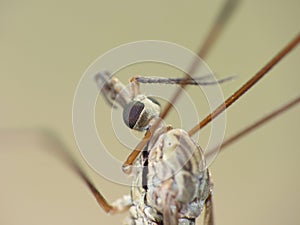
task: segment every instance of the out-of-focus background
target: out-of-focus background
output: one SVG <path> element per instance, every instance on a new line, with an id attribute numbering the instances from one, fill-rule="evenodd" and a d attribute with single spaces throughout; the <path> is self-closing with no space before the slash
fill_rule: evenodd
<path id="1" fill-rule="evenodd" d="M 87 166 L 77 149 L 72 129 L 72 103 L 77 84 L 88 65 L 100 55 L 121 44 L 134 41 L 151 39 L 169 41 L 182 45 L 196 52 L 225 0 L 205 1 L 153 1 L 149 2 L 133 1 L 90 1 L 80 2 L 64 0 L 58 1 L 12 1 L 0 2 L 0 57 L 1 61 L 0 72 L 0 178 L 0 224 L 6 225 L 27 224 L 120 224 L 125 215 L 108 216 L 99 208 L 84 184 L 54 153 L 53 145 L 44 145 L 49 139 L 47 130 L 55 134 L 77 159 L 110 202 L 129 191 L 129 188 L 104 179 Z M 215 213 L 217 224 L 299 224 L 300 178 L 298 165 L 300 161 L 299 144 L 299 106 L 231 146 L 219 156 L 211 167 L 214 181 Z M 209 65 L 220 77 L 235 74 L 239 75 L 237 79 L 222 86 L 226 97 L 232 93 L 299 32 L 300 22 L 300 2 L 296 0 L 279 1 L 265 0 L 242 1 L 216 44 L 207 58 Z M 299 94 L 300 73 L 300 48 L 298 47 L 273 69 L 268 76 L 228 111 L 226 137 L 258 118 Z M 106 122 L 98 122 L 98 130 L 110 129 L 110 110 L 101 99 L 97 105 L 97 111 L 101 117 L 107 118 Z M 120 149 L 115 138 L 107 132 L 106 143 L 114 152 L 119 150 L 124 155 L 128 154 Z M 148 74 L 152 74 L 151 67 L 139 67 L 124 72 L 129 78 L 131 71 Z M 155 75 L 164 75 L 162 71 L 155 70 Z M 107 170 L 118 170 L 121 168 L 107 168 Z M 193 97 L 197 102 L 197 93 Z M 168 122 L 172 122 L 172 115 Z"/>

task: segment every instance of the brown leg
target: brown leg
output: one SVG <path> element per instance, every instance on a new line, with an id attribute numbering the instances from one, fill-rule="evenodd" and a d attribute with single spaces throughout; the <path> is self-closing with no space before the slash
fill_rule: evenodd
<path id="1" fill-rule="evenodd" d="M 212 193 L 210 193 L 210 194 L 206 200 L 205 205 L 205 206 L 204 223 L 202 224 L 207 225 L 214 225 L 214 219 L 213 208 L 213 204 Z"/>
<path id="2" fill-rule="evenodd" d="M 94 196 L 97 202 L 102 209 L 107 213 L 111 214 L 115 214 L 123 212 L 128 210 L 132 204 L 130 197 L 131 196 L 126 195 L 121 198 L 117 199 L 113 204 L 109 204 L 103 196 L 96 188 L 86 175 L 80 172 L 79 174 L 80 176 L 87 185 Z"/>
<path id="3" fill-rule="evenodd" d="M 132 207 L 132 204 L 130 196 L 124 196 L 116 201 L 112 204 L 109 204 L 103 196 L 97 189 L 89 178 L 85 173 L 78 163 L 74 158 L 69 152 L 68 150 L 58 137 L 52 132 L 47 130 L 44 130 L 43 132 L 46 138 L 46 144 L 50 147 L 49 149 L 55 150 L 57 151 L 52 153 L 54 153 L 58 156 L 71 167 L 72 170 L 81 178 L 91 191 L 100 207 L 106 212 L 112 214 L 119 213 L 128 210 L 131 205 Z"/>

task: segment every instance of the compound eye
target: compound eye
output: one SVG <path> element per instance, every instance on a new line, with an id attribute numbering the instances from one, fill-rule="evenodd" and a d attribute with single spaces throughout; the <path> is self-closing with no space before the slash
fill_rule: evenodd
<path id="1" fill-rule="evenodd" d="M 133 128 L 137 122 L 145 106 L 144 105 L 144 104 L 138 101 L 134 101 L 132 102 L 131 102 L 124 107 L 123 115 L 123 119 L 125 123 L 128 127 Z"/>
<path id="2" fill-rule="evenodd" d="M 160 106 L 160 104 L 155 98 L 151 97 L 148 96 L 147 98 L 153 102 L 155 104 L 159 106 Z"/>

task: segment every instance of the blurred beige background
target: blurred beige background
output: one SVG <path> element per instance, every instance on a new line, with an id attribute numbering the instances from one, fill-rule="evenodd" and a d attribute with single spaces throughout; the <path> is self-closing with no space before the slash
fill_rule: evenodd
<path id="1" fill-rule="evenodd" d="M 0 224 L 8 225 L 25 224 L 120 224 L 125 215 L 112 217 L 105 214 L 96 204 L 93 198 L 85 186 L 64 163 L 51 154 L 43 143 L 48 136 L 38 130 L 42 128 L 52 130 L 78 159 L 105 196 L 111 201 L 130 191 L 127 187 L 120 186 L 102 178 L 87 166 L 77 150 L 72 130 L 72 103 L 77 84 L 84 71 L 95 58 L 116 46 L 137 40 L 154 39 L 175 42 L 196 52 L 224 1 L 153 1 L 149 2 L 133 1 L 92 1 L 78 2 L 63 0 L 61 1 L 0 1 L 0 77 L 0 130 Z M 236 143 L 221 154 L 211 167 L 215 184 L 215 212 L 217 224 L 299 224 L 300 179 L 299 170 L 300 155 L 299 150 L 299 120 L 300 106 Z M 300 2 L 296 0 L 279 1 L 265 0 L 254 0 L 242 2 L 206 61 L 212 69 L 222 76 L 238 74 L 239 78 L 232 82 L 223 86 L 225 97 L 233 92 L 272 57 L 280 49 L 299 32 L 300 22 Z M 229 110 L 226 136 L 232 134 L 256 119 L 299 94 L 300 73 L 300 48 L 298 47 L 273 69 L 267 77 Z M 104 118 L 109 118 L 109 108 L 101 100 L 96 108 Z M 113 151 L 119 150 L 116 140 L 108 132 L 106 141 Z M 106 124 L 99 124 L 98 129 L 109 126 L 109 119 Z M 151 70 L 144 69 L 146 74 L 151 74 Z M 121 168 L 107 168 L 107 170 L 116 170 Z M 137 71 L 141 72 L 143 68 L 139 67 Z"/>

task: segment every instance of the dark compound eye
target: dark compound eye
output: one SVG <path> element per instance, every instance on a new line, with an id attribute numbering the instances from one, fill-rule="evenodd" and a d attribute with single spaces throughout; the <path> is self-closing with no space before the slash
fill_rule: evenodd
<path id="1" fill-rule="evenodd" d="M 159 106 L 160 106 L 160 104 L 155 98 L 151 97 L 147 97 L 150 101 L 151 99 L 151 101 Z"/>
<path id="2" fill-rule="evenodd" d="M 128 127 L 133 128 L 137 122 L 137 121 L 140 116 L 140 115 L 144 108 L 145 107 L 144 104 L 138 101 L 135 101 L 131 102 L 124 107 L 123 115 L 123 119 L 125 123 Z"/>

